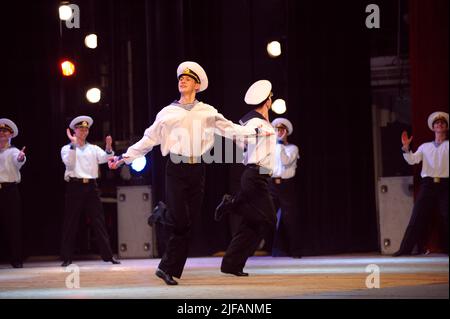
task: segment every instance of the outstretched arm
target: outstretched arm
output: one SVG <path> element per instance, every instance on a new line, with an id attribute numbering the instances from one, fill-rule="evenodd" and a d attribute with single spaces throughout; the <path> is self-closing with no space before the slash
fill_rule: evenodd
<path id="1" fill-rule="evenodd" d="M 255 127 L 238 125 L 227 119 L 221 114 L 217 113 L 215 117 L 215 127 L 219 130 L 219 134 L 225 137 L 234 136 L 242 137 L 245 136 L 256 136 L 259 130 L 255 130 Z"/>
<path id="2" fill-rule="evenodd" d="M 161 122 L 158 115 L 155 121 L 144 133 L 144 136 L 136 143 L 128 148 L 127 152 L 119 156 L 114 156 L 108 160 L 108 167 L 111 169 L 116 169 L 124 164 L 129 164 L 135 159 L 143 156 L 152 150 L 153 147 L 160 144 L 161 126 Z"/>

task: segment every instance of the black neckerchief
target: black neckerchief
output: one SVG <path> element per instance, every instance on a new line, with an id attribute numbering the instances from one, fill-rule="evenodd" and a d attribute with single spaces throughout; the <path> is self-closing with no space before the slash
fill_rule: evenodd
<path id="1" fill-rule="evenodd" d="M 254 118 L 258 118 L 263 120 L 266 121 L 266 120 L 263 115 L 259 113 L 254 110 L 252 110 L 249 112 L 240 119 L 239 121 L 241 125 L 244 125 L 249 121 Z"/>

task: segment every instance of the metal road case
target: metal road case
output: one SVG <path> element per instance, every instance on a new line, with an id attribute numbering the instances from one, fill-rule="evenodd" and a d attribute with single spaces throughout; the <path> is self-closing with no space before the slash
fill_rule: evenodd
<path id="1" fill-rule="evenodd" d="M 151 213 L 153 205 L 152 198 L 151 186 L 145 185 L 143 186 L 123 186 L 117 187 L 118 233 L 118 254 L 120 258 L 152 258 L 157 255 L 156 246 L 156 235 L 154 229 L 147 224 L 147 220 Z"/>
<path id="2" fill-rule="evenodd" d="M 380 246 L 382 254 L 394 254 L 399 248 L 411 215 L 414 201 L 413 198 L 413 176 L 401 176 L 399 177 L 381 177 L 378 181 L 378 191 L 379 217 Z"/>

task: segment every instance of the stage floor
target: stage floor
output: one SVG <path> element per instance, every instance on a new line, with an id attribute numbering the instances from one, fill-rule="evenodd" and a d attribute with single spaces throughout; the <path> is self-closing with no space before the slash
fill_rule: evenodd
<path id="1" fill-rule="evenodd" d="M 299 259 L 284 257 L 251 257 L 244 270 L 250 273 L 250 277 L 237 277 L 220 273 L 221 257 L 189 258 L 178 286 L 168 286 L 153 274 L 160 259 L 121 259 L 122 265 L 114 265 L 96 260 L 74 262 L 79 268 L 62 268 L 59 261 L 26 262 L 23 269 L 13 269 L 7 264 L 0 264 L 0 298 L 123 298 L 226 299 L 264 299 L 279 298 L 286 299 L 311 298 L 449 298 L 449 260 L 447 255 L 437 255 L 402 257 L 395 257 L 376 255 L 338 255 L 334 256 L 306 257 Z M 366 281 L 373 286 L 377 283 L 377 268 L 379 272 L 379 288 L 367 288 Z M 79 269 L 79 288 L 77 288 L 76 274 Z"/>

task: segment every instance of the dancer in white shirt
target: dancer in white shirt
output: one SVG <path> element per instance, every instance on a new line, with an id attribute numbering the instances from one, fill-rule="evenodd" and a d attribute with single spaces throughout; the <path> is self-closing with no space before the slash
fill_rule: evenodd
<path id="1" fill-rule="evenodd" d="M 103 260 L 115 264 L 121 264 L 114 258 L 108 233 L 106 228 L 104 216 L 103 207 L 99 197 L 99 192 L 97 184 L 99 165 L 107 162 L 109 158 L 114 155 L 112 148 L 112 140 L 111 136 L 107 136 L 105 141 L 106 145 L 105 150 L 86 141 L 90 128 L 93 123 L 93 119 L 88 116 L 78 116 L 71 122 L 69 127 L 76 133 L 73 136 L 68 128 L 66 133 L 71 143 L 62 147 L 61 152 L 61 156 L 66 168 L 64 178 L 66 182 L 65 213 L 62 234 L 61 249 L 62 267 L 69 266 L 72 262 L 75 241 L 79 223 L 82 212 L 86 212 L 90 217 L 92 227 L 95 233 L 96 242 Z"/>
<path id="2" fill-rule="evenodd" d="M 238 140 L 244 150 L 244 159 L 245 169 L 241 177 L 241 188 L 235 196 L 225 194 L 221 203 L 216 209 L 215 218 L 218 222 L 226 212 L 232 212 L 242 216 L 242 220 L 230 243 L 222 260 L 221 272 L 238 276 L 249 276 L 243 270 L 248 258 L 253 255 L 262 239 L 266 239 L 273 233 L 276 223 L 275 209 L 268 188 L 269 180 L 274 168 L 276 139 L 274 130 L 269 120 L 269 112 L 272 102 L 272 84 L 266 80 L 261 80 L 252 84 L 246 93 L 245 100 L 247 104 L 252 105 L 254 109 L 245 115 L 240 122 L 246 125 L 259 125 L 272 133 L 270 135 L 244 141 Z"/>
<path id="3" fill-rule="evenodd" d="M 21 151 L 15 147 L 11 146 L 11 139 L 17 136 L 19 131 L 15 123 L 9 119 L 3 118 L 0 121 L 0 203 L 1 207 L 0 212 L 0 233 L 4 235 L 7 243 L 3 246 L 9 249 L 10 257 L 9 255 L 11 265 L 15 268 L 23 268 L 22 244 L 21 207 L 20 194 L 18 188 L 18 184 L 21 180 L 20 170 L 26 161 L 25 150 L 24 146 Z"/>
<path id="4" fill-rule="evenodd" d="M 416 152 L 412 153 L 409 147 L 413 137 L 408 137 L 407 133 L 403 132 L 401 137 L 402 143 L 403 156 L 409 165 L 413 165 L 422 162 L 422 168 L 421 175 L 422 179 L 419 193 L 414 205 L 412 215 L 401 244 L 400 249 L 392 256 L 411 255 L 416 244 L 421 248 L 425 245 L 426 233 L 430 213 L 434 208 L 438 208 L 443 221 L 444 238 L 446 239 L 446 248 L 448 254 L 448 217 L 449 165 L 449 149 L 448 132 L 449 114 L 445 112 L 434 112 L 428 118 L 428 127 L 434 132 L 435 136 L 434 141 L 425 143 L 419 146 Z"/>
<path id="5" fill-rule="evenodd" d="M 296 173 L 297 161 L 299 158 L 299 150 L 296 145 L 288 143 L 288 135 L 291 135 L 293 131 L 293 125 L 287 118 L 277 118 L 272 121 L 272 125 L 275 129 L 277 134 L 277 143 L 275 151 L 275 166 L 269 186 L 269 189 L 277 211 L 279 210 L 279 218 L 273 240 L 272 249 L 272 256 L 291 256 L 295 258 L 300 258 L 301 254 L 299 222 L 296 187 L 294 178 Z"/>
<path id="6" fill-rule="evenodd" d="M 135 159 L 151 151 L 154 146 L 160 144 L 162 155 L 171 155 L 166 165 L 166 199 L 170 221 L 165 221 L 172 225 L 171 233 L 163 256 L 155 274 L 168 285 L 177 285 L 178 283 L 173 277 L 181 278 L 184 267 L 188 254 L 191 225 L 195 215 L 201 211 L 204 191 L 205 177 L 205 168 L 204 164 L 209 162 L 208 152 L 213 146 L 215 133 L 228 137 L 245 136 L 254 136 L 258 134 L 269 134 L 256 126 L 243 127 L 228 120 L 213 107 L 196 99 L 196 94 L 208 88 L 208 79 L 205 71 L 198 63 L 187 61 L 180 64 L 177 69 L 178 89 L 180 93 L 180 99 L 163 108 L 157 115 L 153 124 L 145 131 L 142 139 L 135 144 L 129 147 L 125 154 L 110 160 L 109 167 L 114 170 L 124 163 L 129 164 Z"/>

